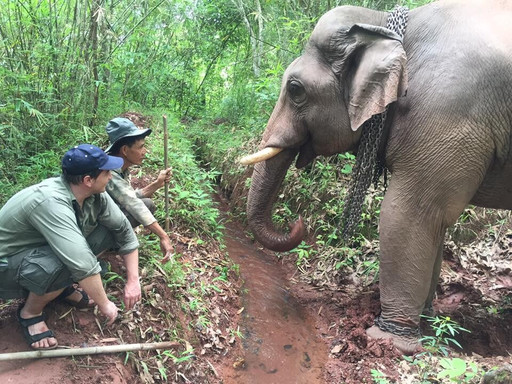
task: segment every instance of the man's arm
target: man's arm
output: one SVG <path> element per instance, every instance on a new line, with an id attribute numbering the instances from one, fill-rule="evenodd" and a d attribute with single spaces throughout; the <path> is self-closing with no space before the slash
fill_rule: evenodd
<path id="1" fill-rule="evenodd" d="M 116 203 L 132 216 L 135 220 L 145 226 L 147 226 L 157 220 L 155 218 L 149 209 L 139 197 L 144 197 L 141 190 L 134 190 L 128 180 L 124 179 L 121 174 L 117 172 L 112 172 L 112 178 L 107 185 L 106 189 L 108 193 Z"/>
<path id="2" fill-rule="evenodd" d="M 145 227 L 160 238 L 160 246 L 163 256 L 164 256 L 161 262 L 164 263 L 170 260 L 171 257 L 174 252 L 174 249 L 171 242 L 169 237 L 162 227 L 161 227 L 157 221 Z"/>
<path id="3" fill-rule="evenodd" d="M 98 306 L 103 315 L 105 315 L 108 319 L 108 325 L 112 324 L 116 320 L 118 313 L 118 309 L 114 303 L 109 300 L 104 289 L 101 278 L 99 274 L 96 274 L 79 281 L 79 284 L 95 302 Z M 126 283 L 124 293 L 124 302 L 127 309 L 132 309 L 137 302 L 141 300 L 141 291 L 138 268 L 138 251 L 137 249 L 123 256 L 127 274 Z"/>
<path id="4" fill-rule="evenodd" d="M 127 254 L 123 255 L 124 263 L 126 268 L 127 278 L 124 293 L 124 302 L 127 309 L 132 309 L 137 302 L 141 300 L 141 288 L 139 278 L 138 251 L 136 248 L 135 250 Z"/>
<path id="5" fill-rule="evenodd" d="M 139 243 L 126 217 L 112 199 L 107 193 L 101 194 L 102 202 L 104 206 L 103 213 L 99 218 L 100 223 L 110 230 L 120 247 L 119 252 L 123 258 L 126 269 L 126 283 L 124 293 L 124 302 L 127 309 L 132 309 L 136 302 L 140 301 L 141 297 L 141 291 L 139 279 L 138 247 Z"/>
<path id="6" fill-rule="evenodd" d="M 168 169 L 161 170 L 156 180 L 152 183 L 148 185 L 140 190 L 143 197 L 151 197 L 156 191 L 157 190 L 164 186 L 165 182 L 169 182 L 172 175 L 172 169 L 170 168 L 166 168 Z"/>
<path id="7" fill-rule="evenodd" d="M 113 200 L 108 193 L 100 193 L 102 208 L 102 213 L 98 217 L 98 222 L 108 229 L 114 237 L 115 241 L 119 246 L 119 252 L 121 255 L 126 254 L 131 252 L 139 247 L 139 243 L 135 234 L 127 218 Z"/>
<path id="8" fill-rule="evenodd" d="M 84 289 L 85 292 L 87 292 L 88 296 L 93 299 L 98 306 L 102 314 L 106 316 L 108 320 L 109 325 L 113 323 L 116 319 L 118 314 L 118 309 L 116 305 L 109 300 L 104 289 L 101 278 L 99 274 L 94 274 L 80 281 L 79 282 L 80 287 Z"/>

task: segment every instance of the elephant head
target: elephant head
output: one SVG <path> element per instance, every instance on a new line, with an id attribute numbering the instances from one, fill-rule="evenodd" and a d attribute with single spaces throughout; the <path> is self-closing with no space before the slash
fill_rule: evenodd
<path id="1" fill-rule="evenodd" d="M 295 248 L 302 240 L 305 232 L 301 218 L 292 226 L 290 234 L 282 233 L 274 227 L 271 217 L 271 211 L 288 168 L 298 154 L 296 165 L 300 169 L 320 155 L 327 156 L 356 149 L 361 135 L 361 125 L 373 115 L 381 113 L 404 92 L 407 83 L 405 66 L 406 56 L 399 36 L 384 27 L 357 23 L 357 15 L 351 18 L 345 12 L 348 7 L 339 7 L 327 13 L 320 19 L 311 36 L 303 55 L 292 62 L 284 74 L 279 98 L 267 125 L 258 153 L 242 159 L 242 163 L 248 164 L 255 163 L 247 205 L 248 223 L 257 240 L 270 250 L 285 251 Z"/>

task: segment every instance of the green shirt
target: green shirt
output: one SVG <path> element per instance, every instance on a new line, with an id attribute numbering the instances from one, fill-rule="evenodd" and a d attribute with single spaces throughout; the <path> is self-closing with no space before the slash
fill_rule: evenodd
<path id="1" fill-rule="evenodd" d="M 134 190 L 128 179 L 128 171 L 122 172 L 120 168 L 112 171 L 112 178 L 107 185 L 106 190 L 116 203 L 134 218 L 139 223 L 146 227 L 157 221 L 151 212 L 141 199 L 143 196 L 140 190 Z"/>
<path id="2" fill-rule="evenodd" d="M 96 257 L 91 250 L 85 238 L 100 224 L 111 232 L 120 248 L 119 252 L 124 255 L 138 248 L 138 241 L 127 219 L 107 193 L 100 193 L 85 199 L 81 210 L 67 182 L 61 177 L 46 179 L 39 184 L 26 188 L 15 195 L 0 209 L 0 258 L 10 256 L 22 251 L 46 245 L 50 246 L 60 260 L 69 270 L 73 278 L 78 281 L 95 274 L 99 273 L 101 269 Z"/>

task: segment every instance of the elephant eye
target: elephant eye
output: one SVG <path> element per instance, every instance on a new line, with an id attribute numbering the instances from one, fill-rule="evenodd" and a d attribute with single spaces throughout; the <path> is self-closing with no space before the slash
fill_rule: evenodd
<path id="1" fill-rule="evenodd" d="M 304 88 L 301 83 L 295 80 L 293 80 L 288 83 L 288 92 L 295 103 L 299 104 L 305 101 L 306 99 L 306 92 Z"/>

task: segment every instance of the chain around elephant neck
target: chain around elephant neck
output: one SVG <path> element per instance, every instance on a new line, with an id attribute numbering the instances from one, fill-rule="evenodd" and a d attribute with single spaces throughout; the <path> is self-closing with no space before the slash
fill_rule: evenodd
<path id="1" fill-rule="evenodd" d="M 372 182 L 376 188 L 381 175 L 384 175 L 384 188 L 387 188 L 387 170 L 384 163 L 384 159 L 378 157 L 378 154 L 388 109 L 387 106 L 384 112 L 373 116 L 363 124 L 361 138 L 357 153 L 355 165 L 350 186 L 346 197 L 342 219 L 343 227 L 342 237 L 346 243 L 354 234 L 360 222 L 364 202 L 368 189 Z M 408 16 L 408 8 L 397 5 L 393 11 L 389 13 L 386 27 L 396 33 L 403 38 L 407 24 Z"/>
<path id="2" fill-rule="evenodd" d="M 407 25 L 408 17 L 408 7 L 399 6 L 397 5 L 393 11 L 388 14 L 387 25 L 386 27 L 391 30 L 398 34 L 403 39 Z"/>

